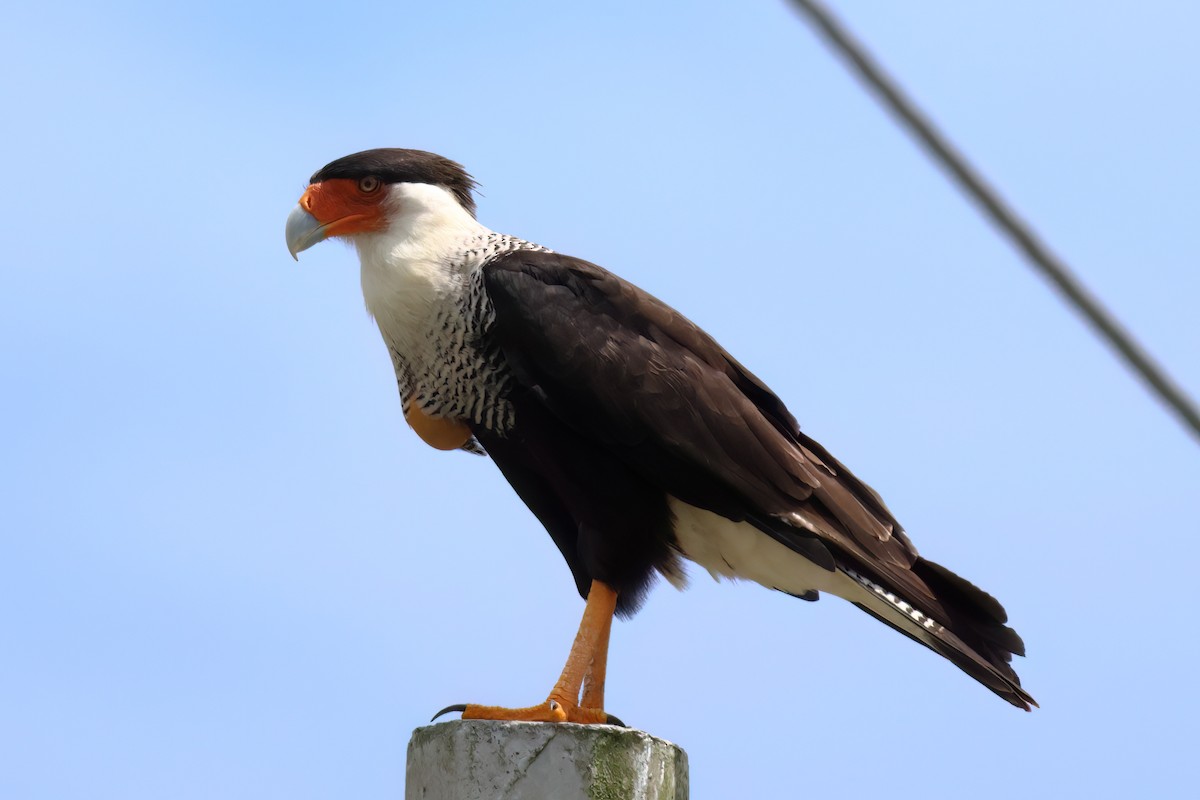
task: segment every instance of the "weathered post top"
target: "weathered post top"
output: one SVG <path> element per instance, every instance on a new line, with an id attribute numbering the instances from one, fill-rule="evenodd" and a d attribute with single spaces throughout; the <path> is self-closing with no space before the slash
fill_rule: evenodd
<path id="1" fill-rule="evenodd" d="M 637 730 L 604 725 L 463 720 L 416 728 L 408 746 L 405 800 L 688 800 L 688 757 L 680 747 Z"/>

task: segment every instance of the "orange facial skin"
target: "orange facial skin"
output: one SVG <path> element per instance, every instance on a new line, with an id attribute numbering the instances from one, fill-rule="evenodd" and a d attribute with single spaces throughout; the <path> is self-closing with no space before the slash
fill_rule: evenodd
<path id="1" fill-rule="evenodd" d="M 381 206 L 387 192 L 378 180 L 335 178 L 310 185 L 305 191 L 299 201 L 300 206 L 314 217 L 324 228 L 326 237 L 342 236 L 381 231 L 386 227 L 385 209 Z"/>

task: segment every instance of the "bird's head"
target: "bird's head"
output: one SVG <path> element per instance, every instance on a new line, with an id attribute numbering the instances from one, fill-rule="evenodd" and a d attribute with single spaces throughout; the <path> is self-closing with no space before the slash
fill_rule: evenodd
<path id="1" fill-rule="evenodd" d="M 429 152 L 406 149 L 385 148 L 365 151 L 337 159 L 316 172 L 287 221 L 286 236 L 289 252 L 298 260 L 298 253 L 330 237 L 343 237 L 352 241 L 363 236 L 393 232 L 399 237 L 410 235 L 421 225 L 473 224 L 475 209 L 473 193 L 476 183 L 458 163 Z"/>

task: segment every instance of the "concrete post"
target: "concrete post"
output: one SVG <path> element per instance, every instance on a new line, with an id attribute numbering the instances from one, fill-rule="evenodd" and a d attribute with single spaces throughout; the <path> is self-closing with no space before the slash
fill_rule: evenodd
<path id="1" fill-rule="evenodd" d="M 408 746 L 405 800 L 688 800 L 688 757 L 680 747 L 640 731 L 615 726 L 463 720 L 416 728 Z"/>

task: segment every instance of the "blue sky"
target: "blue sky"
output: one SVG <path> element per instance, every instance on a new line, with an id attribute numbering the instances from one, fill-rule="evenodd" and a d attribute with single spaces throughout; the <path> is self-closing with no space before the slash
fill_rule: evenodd
<path id="1" fill-rule="evenodd" d="M 1193 781 L 1195 678 L 1198 449 L 927 162 L 781 2 L 239 4 L 53 3 L 9 9 L 1 57 L 5 155 L 0 303 L 3 428 L 0 487 L 0 793 L 5 798 L 393 798 L 401 795 L 408 733 L 448 702 L 530 703 L 543 697 L 558 672 L 582 607 L 553 545 L 486 460 L 431 451 L 404 427 L 387 356 L 362 304 L 353 252 L 330 242 L 290 261 L 282 223 L 312 171 L 339 155 L 377 145 L 428 148 L 464 162 L 481 182 L 483 222 L 617 270 L 695 318 L 785 398 L 804 427 L 882 493 L 923 552 L 1000 596 L 1030 650 L 1017 669 L 1043 709 L 1020 714 L 944 662 L 832 597 L 810 605 L 749 585 L 714 584 L 700 571 L 685 594 L 661 584 L 636 620 L 616 625 L 608 682 L 610 711 L 689 750 L 694 798 L 857 795 L 890 797 L 1184 796 Z M 1200 13 L 1193 4 L 840 3 L 837 8 L 967 153 L 1192 392 L 1200 392 L 1200 229 L 1196 224 L 1200 129 Z"/>

